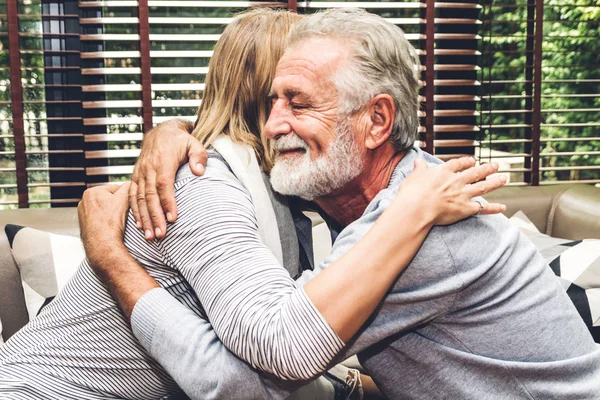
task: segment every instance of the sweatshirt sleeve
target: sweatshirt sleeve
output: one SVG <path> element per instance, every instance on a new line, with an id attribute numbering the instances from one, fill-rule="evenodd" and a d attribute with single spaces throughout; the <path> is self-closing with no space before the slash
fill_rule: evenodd
<path id="1" fill-rule="evenodd" d="M 164 289 L 156 288 L 145 294 L 136 304 L 132 314 L 131 323 L 134 334 L 150 355 L 158 361 L 192 400 L 226 400 L 244 398 L 276 400 L 286 399 L 291 400 L 311 399 L 316 400 L 343 400 L 351 389 L 346 383 L 348 368 L 338 365 L 319 378 L 309 381 L 283 381 L 272 376 L 260 374 L 230 352 L 220 341 L 208 321 L 202 318 L 178 301 Z"/>
<path id="2" fill-rule="evenodd" d="M 279 399 L 285 398 L 290 392 L 283 390 L 271 391 L 265 386 L 262 378 L 245 363 L 229 352 L 218 339 L 209 322 L 203 319 L 173 297 L 165 289 L 157 288 L 147 293 L 137 302 L 132 314 L 131 323 L 134 334 L 149 354 L 159 362 L 191 399 L 230 399 L 244 397 L 252 398 Z"/>

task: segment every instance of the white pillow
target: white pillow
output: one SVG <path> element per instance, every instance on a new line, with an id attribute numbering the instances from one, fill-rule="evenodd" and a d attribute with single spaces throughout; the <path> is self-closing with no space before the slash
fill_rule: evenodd
<path id="1" fill-rule="evenodd" d="M 595 341 L 600 343 L 600 240 L 596 239 L 574 240 L 556 238 L 540 233 L 523 212 L 519 211 L 510 219 L 532 242 L 544 258 L 551 268 L 587 326 Z"/>
<path id="2" fill-rule="evenodd" d="M 515 225 L 528 237 L 533 236 L 540 234 L 540 232 L 533 222 L 529 219 L 523 211 L 519 210 L 508 220 Z"/>
<path id="3" fill-rule="evenodd" d="M 14 259 L 20 271 L 26 304 L 30 320 L 37 316 L 41 309 L 52 300 L 71 278 L 85 257 L 85 253 L 80 239 L 76 237 L 55 234 L 31 228 L 14 225 L 7 225 L 5 229 L 8 237 Z"/>

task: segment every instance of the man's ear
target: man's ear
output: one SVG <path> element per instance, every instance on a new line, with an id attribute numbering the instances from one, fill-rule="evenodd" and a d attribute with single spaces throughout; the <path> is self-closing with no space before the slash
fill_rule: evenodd
<path id="1" fill-rule="evenodd" d="M 368 149 L 373 150 L 379 147 L 383 144 L 387 142 L 391 134 L 396 115 L 396 108 L 393 100 L 389 94 L 380 94 L 371 99 L 368 111 L 370 119 L 369 130 L 367 133 L 365 140 L 365 144 Z"/>

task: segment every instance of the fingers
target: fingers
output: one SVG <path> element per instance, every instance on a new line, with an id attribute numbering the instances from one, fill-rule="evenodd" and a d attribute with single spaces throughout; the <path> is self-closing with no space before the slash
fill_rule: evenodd
<path id="1" fill-rule="evenodd" d="M 131 184 L 129 188 L 129 205 L 131 210 L 138 229 L 142 229 L 141 219 L 138 208 L 137 203 L 138 182 L 140 178 L 140 171 L 141 165 L 140 160 L 140 156 L 134 165 L 134 169 L 131 178 Z M 142 153 L 143 155 L 143 148 Z"/>
<path id="2" fill-rule="evenodd" d="M 146 175 L 145 190 L 145 196 L 146 204 L 152 225 L 151 229 L 156 238 L 163 238 L 166 231 L 166 223 L 163 208 L 160 199 L 157 186 L 157 177 L 155 172 L 152 170 Z M 145 232 L 146 228 L 144 228 Z"/>
<path id="3" fill-rule="evenodd" d="M 188 158 L 190 167 L 193 173 L 198 176 L 202 176 L 204 174 L 205 168 L 208 158 L 208 154 L 203 145 L 194 136 L 189 136 L 188 145 Z"/>
<path id="4" fill-rule="evenodd" d="M 487 214 L 496 214 L 504 212 L 506 208 L 505 204 L 497 203 L 489 203 L 483 199 L 476 199 L 472 200 L 468 207 L 472 215 Z"/>
<path id="5" fill-rule="evenodd" d="M 137 228 L 140 229 L 142 228 L 141 219 L 138 207 L 137 200 L 138 186 L 136 182 L 132 180 L 128 190 L 129 206 L 131 210 L 136 223 Z"/>
<path id="6" fill-rule="evenodd" d="M 506 207 L 504 204 L 496 203 L 488 203 L 484 204 L 484 207 L 480 214 L 495 214 L 502 213 L 505 211 Z"/>
<path id="7" fill-rule="evenodd" d="M 177 204 L 175 201 L 175 176 L 177 173 L 177 169 L 163 168 L 158 170 L 156 177 L 156 189 L 161 208 L 160 211 L 164 220 L 165 215 L 168 222 L 174 222 L 177 218 Z M 162 235 L 164 235 L 166 227 L 166 223 L 164 226 L 154 225 L 162 229 Z M 150 211 L 150 217 L 154 211 L 159 212 L 159 210 L 151 208 Z"/>
<path id="8" fill-rule="evenodd" d="M 469 168 L 460 173 L 460 179 L 464 184 L 468 184 L 477 182 L 481 180 L 485 180 L 488 176 L 497 172 L 498 168 L 498 164 L 494 163 L 487 163 Z"/>
<path id="9" fill-rule="evenodd" d="M 173 222 L 177 219 L 177 208 L 175 200 L 174 187 L 175 176 L 179 166 L 189 160 L 192 172 L 197 175 L 202 175 L 208 158 L 207 153 L 200 141 L 189 135 L 189 124 L 185 123 L 182 127 L 183 121 L 174 120 L 164 122 L 145 134 L 141 153 L 136 165 L 132 179 L 138 186 L 130 189 L 130 196 L 135 194 L 135 208 L 132 204 L 132 210 L 139 227 L 144 230 L 144 235 L 147 239 L 160 238 L 164 237 L 166 230 L 166 221 Z M 131 196 L 130 201 L 134 200 Z"/>
<path id="10" fill-rule="evenodd" d="M 154 239 L 154 236 L 152 222 L 148 210 L 146 202 L 146 185 L 145 180 L 141 180 L 138 184 L 138 191 L 136 197 L 137 204 L 143 231 L 144 233 L 144 237 L 148 240 Z"/>
<path id="11" fill-rule="evenodd" d="M 460 172 L 472 167 L 475 165 L 475 159 L 472 157 L 459 157 L 461 158 L 452 159 L 444 163 L 444 167 L 449 170 L 453 172 Z"/>
<path id="12" fill-rule="evenodd" d="M 111 215 L 126 215 L 128 207 L 128 192 L 130 187 L 129 182 L 121 185 L 106 185 L 98 186 L 85 190 L 83 194 L 82 199 L 78 204 L 78 216 L 81 227 L 85 224 L 87 215 L 99 216 L 110 219 Z"/>
<path id="13" fill-rule="evenodd" d="M 465 187 L 465 190 L 469 198 L 477 197 L 478 196 L 482 196 L 492 191 L 505 185 L 507 181 L 506 176 L 502 175 L 498 175 L 485 180 L 480 181 Z"/>
<path id="14" fill-rule="evenodd" d="M 116 194 L 120 197 L 124 197 L 126 198 L 128 197 L 128 193 L 131 182 L 126 182 L 124 183 L 117 186 L 119 186 L 115 193 Z"/>
<path id="15" fill-rule="evenodd" d="M 424 170 L 428 169 L 428 165 L 426 161 L 425 160 L 421 158 L 417 158 L 414 162 L 414 171 Z"/>
<path id="16" fill-rule="evenodd" d="M 130 185 L 130 182 L 127 182 L 119 185 L 118 189 L 114 192 L 114 196 L 116 203 L 119 207 L 121 212 L 123 215 L 123 223 L 127 218 L 127 213 L 129 208 L 128 199 L 128 193 Z"/>

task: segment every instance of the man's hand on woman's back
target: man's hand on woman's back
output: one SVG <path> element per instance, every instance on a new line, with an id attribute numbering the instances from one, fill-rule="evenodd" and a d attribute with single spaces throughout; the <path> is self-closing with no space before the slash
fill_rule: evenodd
<path id="1" fill-rule="evenodd" d="M 149 240 L 164 237 L 166 230 L 166 222 L 174 222 L 177 217 L 177 208 L 175 200 L 174 187 L 175 177 L 179 166 L 189 161 L 192 172 L 200 177 L 203 173 L 207 160 L 207 152 L 200 142 L 190 134 L 194 126 L 190 121 L 178 120 L 170 120 L 159 125 L 145 134 L 140 155 L 135 165 L 132 177 L 132 181 L 129 191 L 129 204 L 139 229 L 143 229 L 145 238 Z"/>

